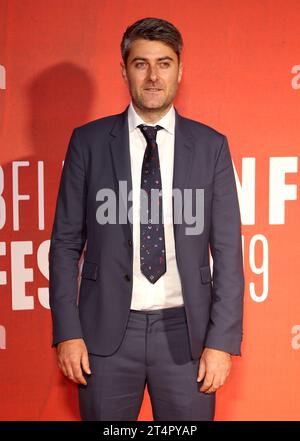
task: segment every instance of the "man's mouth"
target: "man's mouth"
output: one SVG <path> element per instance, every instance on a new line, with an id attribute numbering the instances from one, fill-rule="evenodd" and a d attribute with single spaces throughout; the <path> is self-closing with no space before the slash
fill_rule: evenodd
<path id="1" fill-rule="evenodd" d="M 154 92 L 162 90 L 163 89 L 155 88 L 146 88 L 145 90 L 149 91 Z"/>

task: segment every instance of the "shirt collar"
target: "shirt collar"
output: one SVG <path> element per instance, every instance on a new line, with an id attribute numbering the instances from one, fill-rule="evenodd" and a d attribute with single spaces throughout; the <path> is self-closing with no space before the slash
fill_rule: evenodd
<path id="1" fill-rule="evenodd" d="M 136 129 L 136 127 L 140 124 L 155 125 L 159 125 L 161 126 L 170 133 L 174 135 L 175 123 L 175 110 L 173 104 L 167 113 L 158 121 L 154 124 L 151 124 L 147 123 L 138 115 L 133 106 L 132 101 L 131 101 L 129 105 L 128 112 L 128 124 L 129 132 L 131 132 Z"/>

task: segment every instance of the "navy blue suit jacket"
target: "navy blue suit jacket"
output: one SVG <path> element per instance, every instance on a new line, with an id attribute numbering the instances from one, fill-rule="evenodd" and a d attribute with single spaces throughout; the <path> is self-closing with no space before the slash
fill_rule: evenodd
<path id="1" fill-rule="evenodd" d="M 118 349 L 125 331 L 131 305 L 133 266 L 132 224 L 99 224 L 96 219 L 96 211 L 100 204 L 96 199 L 97 190 L 110 187 L 118 196 L 119 181 L 126 181 L 128 193 L 132 188 L 127 113 L 128 106 L 122 113 L 98 119 L 74 129 L 72 134 L 63 166 L 49 251 L 49 290 L 53 329 L 52 347 L 64 340 L 83 337 L 89 353 L 109 356 Z M 187 320 L 192 358 L 199 358 L 204 346 L 219 349 L 241 356 L 244 286 L 240 214 L 232 162 L 226 136 L 204 124 L 181 116 L 175 107 L 175 142 L 173 180 L 173 188 L 204 189 L 204 229 L 200 235 L 185 235 L 186 222 L 183 216 L 183 224 L 173 223 L 177 263 L 181 281 Z M 213 258 L 212 272 L 209 263 L 209 249 Z M 84 258 L 81 275 L 79 263 L 82 254 Z M 126 198 L 120 194 L 123 205 L 127 203 Z"/>

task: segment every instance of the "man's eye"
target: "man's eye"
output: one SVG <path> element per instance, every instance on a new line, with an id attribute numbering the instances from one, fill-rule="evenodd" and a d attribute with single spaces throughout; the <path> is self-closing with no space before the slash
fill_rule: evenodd
<path id="1" fill-rule="evenodd" d="M 166 62 L 162 62 L 161 64 L 160 62 L 160 66 L 164 68 L 166 68 L 170 66 L 170 63 Z M 140 68 L 140 67 L 144 67 L 145 65 L 145 63 L 143 62 L 139 62 L 137 63 L 136 63 L 135 67 Z"/>

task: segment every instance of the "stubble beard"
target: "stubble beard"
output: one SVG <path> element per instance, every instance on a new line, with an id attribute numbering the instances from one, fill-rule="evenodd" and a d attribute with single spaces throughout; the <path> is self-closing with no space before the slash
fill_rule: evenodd
<path id="1" fill-rule="evenodd" d="M 169 107 L 173 100 L 173 98 L 169 96 L 159 105 L 154 106 L 152 107 L 148 107 L 145 102 L 141 96 L 136 96 L 134 97 L 132 96 L 133 103 L 142 111 L 144 112 L 151 113 L 163 112 L 165 110 Z"/>

